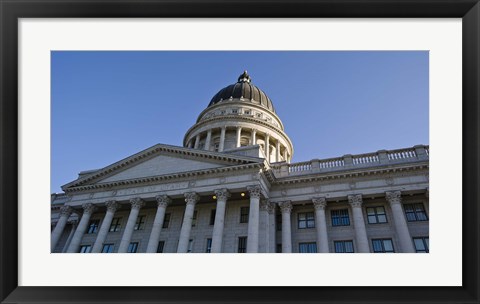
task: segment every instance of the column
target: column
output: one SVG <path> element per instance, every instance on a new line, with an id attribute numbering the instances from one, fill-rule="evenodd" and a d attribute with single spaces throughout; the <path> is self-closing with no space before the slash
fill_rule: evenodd
<path id="1" fill-rule="evenodd" d="M 188 246 L 189 242 L 192 223 L 193 216 L 195 207 L 195 205 L 198 201 L 200 197 L 194 192 L 185 193 L 186 206 L 182 226 L 181 228 L 179 241 L 177 251 L 179 253 L 186 253 L 188 250 Z"/>
<path id="2" fill-rule="evenodd" d="M 230 194 L 227 189 L 220 189 L 214 191 L 217 198 L 217 203 L 213 231 L 212 238 L 211 253 L 220 253 L 222 249 L 223 236 L 224 228 L 224 223 L 226 204 L 228 197 L 230 197 Z"/>
<path id="3" fill-rule="evenodd" d="M 269 137 L 270 137 L 268 133 L 266 134 L 265 135 L 265 150 L 267 162 L 268 160 L 270 163 L 270 148 Z"/>
<path id="4" fill-rule="evenodd" d="M 95 206 L 90 203 L 89 203 L 82 205 L 82 206 L 84 210 L 82 217 L 73 236 L 69 247 L 67 251 L 69 253 L 76 253 L 78 252 L 80 248 L 80 244 L 84 234 L 88 226 L 90 219 L 91 216 L 95 210 Z"/>
<path id="5" fill-rule="evenodd" d="M 171 203 L 171 199 L 166 195 L 160 195 L 156 197 L 157 203 L 157 209 L 152 229 L 149 239 L 146 252 L 149 253 L 153 253 L 157 252 L 161 230 L 163 225 L 166 210 L 167 206 Z"/>
<path id="6" fill-rule="evenodd" d="M 130 200 L 131 206 L 131 210 L 122 237 L 118 251 L 118 253 L 126 253 L 131 240 L 138 215 L 140 210 L 144 205 L 144 203 L 142 199 L 138 198 L 135 198 Z"/>
<path id="7" fill-rule="evenodd" d="M 276 145 L 276 162 L 279 162 L 280 160 L 280 142 L 281 141 L 277 140 Z"/>
<path id="8" fill-rule="evenodd" d="M 277 252 L 276 251 L 276 225 L 275 208 L 275 204 L 271 203 L 270 202 L 268 210 L 269 224 L 269 245 L 268 252 L 273 253 Z"/>
<path id="9" fill-rule="evenodd" d="M 279 205 L 280 208 L 282 213 L 282 253 L 291 253 L 292 251 L 291 234 L 291 217 L 292 205 L 290 201 L 286 201 L 284 202 L 280 202 Z"/>
<path id="10" fill-rule="evenodd" d="M 69 206 L 63 205 L 60 209 L 60 217 L 54 229 L 51 234 L 51 251 L 52 253 L 57 244 L 62 234 L 67 223 L 68 219 L 72 212 L 72 208 Z"/>
<path id="11" fill-rule="evenodd" d="M 353 216 L 353 220 L 355 232 L 356 240 L 356 245 L 358 252 L 363 253 L 368 253 L 370 252 L 364 219 L 362 209 L 363 200 L 361 195 L 349 195 L 348 198 L 350 204 L 352 208 Z"/>
<path id="12" fill-rule="evenodd" d="M 249 190 L 250 198 L 249 220 L 248 224 L 247 245 L 247 253 L 258 253 L 259 224 L 259 203 L 261 194 L 261 190 L 260 186 L 256 185 L 247 187 L 248 192 Z"/>
<path id="13" fill-rule="evenodd" d="M 105 203 L 107 210 L 105 216 L 103 220 L 96 239 L 91 251 L 93 253 L 100 253 L 110 228 L 113 217 L 115 212 L 119 206 L 116 201 L 109 201 Z"/>
<path id="14" fill-rule="evenodd" d="M 195 139 L 194 148 L 194 149 L 198 149 L 200 142 L 200 134 L 197 134 Z"/>
<path id="15" fill-rule="evenodd" d="M 259 216 L 260 220 L 259 219 L 260 224 L 259 231 L 260 231 L 259 238 L 259 252 L 260 252 L 264 253 L 269 251 L 270 232 L 269 229 L 269 210 L 270 204 L 268 200 L 266 199 L 261 199 L 260 202 L 260 212 Z"/>
<path id="16" fill-rule="evenodd" d="M 402 250 L 401 252 L 408 253 L 414 253 L 415 251 L 412 240 L 402 208 L 401 203 L 401 191 L 394 191 L 392 192 L 386 192 L 386 198 L 389 203 L 392 210 L 394 221 L 395 227 L 399 240 L 400 246 Z"/>
<path id="17" fill-rule="evenodd" d="M 256 134 L 257 130 L 256 129 L 252 129 L 251 134 L 251 145 L 256 145 Z"/>
<path id="18" fill-rule="evenodd" d="M 62 249 L 62 253 L 68 252 L 67 251 L 69 246 L 72 239 L 77 226 L 77 221 L 75 220 L 71 222 L 71 229 L 69 235 L 65 244 L 63 248 Z"/>
<path id="19" fill-rule="evenodd" d="M 327 231 L 326 217 L 325 212 L 325 208 L 327 204 L 326 200 L 323 196 L 318 198 L 314 198 L 312 199 L 314 206 L 315 210 L 315 214 L 317 238 L 317 247 L 319 253 L 329 253 L 329 247 Z"/>
<path id="20" fill-rule="evenodd" d="M 223 152 L 224 148 L 225 136 L 226 131 L 226 127 L 225 126 L 221 128 L 221 133 L 220 137 L 219 148 L 218 152 Z"/>
<path id="21" fill-rule="evenodd" d="M 285 146 L 284 152 L 284 156 L 283 157 L 285 162 L 288 162 L 288 153 L 286 148 Z"/>
<path id="22" fill-rule="evenodd" d="M 237 127 L 236 134 L 236 146 L 237 148 L 241 146 L 241 132 L 242 128 L 241 127 Z"/>
<path id="23" fill-rule="evenodd" d="M 211 141 L 211 137 L 212 131 L 210 130 L 208 130 L 205 144 L 204 149 L 205 150 L 209 151 L 210 149 Z"/>
<path id="24" fill-rule="evenodd" d="M 188 148 L 193 148 L 193 141 L 191 140 L 189 140 L 188 144 Z"/>

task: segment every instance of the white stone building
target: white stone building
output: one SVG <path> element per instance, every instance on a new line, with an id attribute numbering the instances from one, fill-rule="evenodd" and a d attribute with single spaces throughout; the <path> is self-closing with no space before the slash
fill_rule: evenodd
<path id="1" fill-rule="evenodd" d="M 294 152 L 292 143 L 274 109 L 272 102 L 264 92 L 251 83 L 249 75 L 245 71 L 235 83 L 219 91 L 185 135 L 182 147 L 159 144 L 100 169 L 81 172 L 76 180 L 62 186 L 64 193 L 52 195 L 52 222 L 51 252 L 187 253 L 224 252 L 228 253 L 353 252 L 358 253 L 381 252 L 428 252 L 429 228 L 429 201 L 428 197 L 429 147 L 423 145 L 388 151 L 384 150 L 358 155 L 346 155 L 330 159 L 318 159 L 297 163 L 290 163 Z"/>

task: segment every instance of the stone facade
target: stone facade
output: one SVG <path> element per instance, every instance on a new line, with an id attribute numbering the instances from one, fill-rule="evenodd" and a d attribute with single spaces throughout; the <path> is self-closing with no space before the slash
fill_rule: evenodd
<path id="1" fill-rule="evenodd" d="M 72 252 L 202 253 L 209 252 L 216 253 L 365 252 L 428 252 L 429 219 L 428 179 L 429 147 L 422 145 L 391 151 L 383 150 L 371 153 L 297 163 L 290 163 L 293 152 L 293 146 L 269 99 L 267 104 L 255 100 L 252 93 L 249 99 L 242 96 L 213 101 L 200 115 L 195 125 L 186 133 L 183 147 L 159 144 L 99 170 L 82 171 L 77 179 L 63 186 L 64 193 L 52 195 L 52 227 L 51 252 Z M 244 72 L 239 79 L 239 87 L 260 90 L 250 84 L 250 77 Z"/>

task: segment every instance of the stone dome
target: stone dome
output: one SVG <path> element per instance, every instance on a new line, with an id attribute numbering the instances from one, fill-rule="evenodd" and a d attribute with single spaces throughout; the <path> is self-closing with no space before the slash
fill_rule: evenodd
<path id="1" fill-rule="evenodd" d="M 251 83 L 251 79 L 246 70 L 238 78 L 237 83 L 228 86 L 220 90 L 211 100 L 208 107 L 219 103 L 223 101 L 231 99 L 231 98 L 248 100 L 255 104 L 259 104 L 264 107 L 273 112 L 275 112 L 272 101 L 270 99 L 264 92 L 257 87 Z"/>

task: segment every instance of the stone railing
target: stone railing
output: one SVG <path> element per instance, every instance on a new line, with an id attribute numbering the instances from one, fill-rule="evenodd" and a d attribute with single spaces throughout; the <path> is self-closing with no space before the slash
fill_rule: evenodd
<path id="1" fill-rule="evenodd" d="M 411 148 L 393 150 L 380 150 L 376 152 L 356 155 L 345 155 L 342 157 L 326 159 L 314 159 L 310 161 L 289 164 L 285 163 L 276 164 L 272 164 L 272 169 L 276 177 L 283 177 L 287 176 L 308 174 L 325 172 L 338 171 L 348 169 L 362 168 L 385 165 L 429 160 L 429 146 L 418 145 Z"/>

